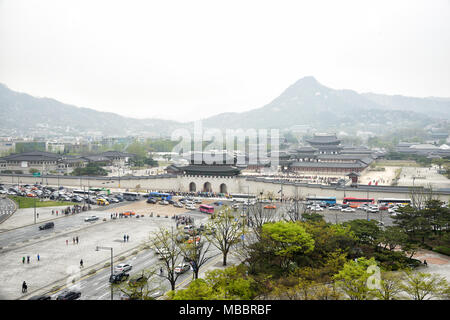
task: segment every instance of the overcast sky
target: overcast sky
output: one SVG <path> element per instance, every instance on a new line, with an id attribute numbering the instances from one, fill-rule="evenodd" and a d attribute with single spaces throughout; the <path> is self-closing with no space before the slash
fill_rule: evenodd
<path id="1" fill-rule="evenodd" d="M 0 82 L 14 90 L 42 97 L 50 97 L 66 103 L 139 118 L 154 117 L 183 121 L 194 120 L 226 111 L 244 111 L 260 107 L 270 102 L 292 83 L 305 76 L 313 76 L 324 85 L 336 89 L 352 89 L 357 91 L 416 96 L 435 96 L 450 97 L 450 0 L 329 1 L 197 0 L 132 1 L 92 0 L 0 0 Z"/>

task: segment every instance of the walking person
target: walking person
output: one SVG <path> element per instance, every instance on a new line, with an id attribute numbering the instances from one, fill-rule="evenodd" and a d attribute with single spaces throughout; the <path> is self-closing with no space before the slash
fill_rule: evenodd
<path id="1" fill-rule="evenodd" d="M 126 239 L 127 243 L 129 240 L 129 235 L 127 235 L 126 237 L 127 241 Z"/>
<path id="2" fill-rule="evenodd" d="M 124 242 L 126 242 L 126 235 L 124 235 Z"/>
<path id="3" fill-rule="evenodd" d="M 23 256 L 22 261 L 23 265 L 25 262 L 25 257 Z"/>
<path id="4" fill-rule="evenodd" d="M 73 237 L 73 244 L 75 244 L 75 237 Z"/>
<path id="5" fill-rule="evenodd" d="M 41 255 L 37 254 L 37 260 L 40 261 L 40 256 Z"/>
<path id="6" fill-rule="evenodd" d="M 77 245 L 79 243 L 79 239 L 77 235 L 76 240 Z"/>
<path id="7" fill-rule="evenodd" d="M 80 263 L 80 268 L 83 268 L 83 261 L 81 258 Z"/>
<path id="8" fill-rule="evenodd" d="M 22 293 L 26 293 L 27 291 L 27 285 L 25 281 L 23 281 L 22 288 Z"/>
<path id="9" fill-rule="evenodd" d="M 30 258 L 31 257 L 27 256 L 27 263 L 30 263 Z"/>
<path id="10" fill-rule="evenodd" d="M 66 238 L 66 245 L 68 245 L 68 240 Z"/>

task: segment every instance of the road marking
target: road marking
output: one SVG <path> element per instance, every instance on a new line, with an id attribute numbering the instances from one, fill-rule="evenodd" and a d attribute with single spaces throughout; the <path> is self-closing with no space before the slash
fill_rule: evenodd
<path id="1" fill-rule="evenodd" d="M 102 298 L 109 294 L 110 296 L 110 292 L 108 292 L 100 296 L 97 300 L 102 300 Z"/>

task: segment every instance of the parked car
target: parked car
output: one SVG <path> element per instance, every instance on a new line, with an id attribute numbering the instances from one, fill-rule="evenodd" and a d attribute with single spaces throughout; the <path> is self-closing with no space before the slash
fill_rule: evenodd
<path id="1" fill-rule="evenodd" d="M 163 200 L 158 203 L 161 205 L 167 205 L 170 203 L 168 201 L 164 200 Z"/>
<path id="2" fill-rule="evenodd" d="M 39 226 L 39 230 L 43 230 L 52 228 L 54 227 L 54 223 L 52 222 L 47 222 L 49 223 L 45 223 L 44 225 Z"/>
<path id="3" fill-rule="evenodd" d="M 128 271 L 132 269 L 132 266 L 128 264 L 120 264 L 118 265 L 114 268 L 115 272 L 119 273 L 120 272 L 124 272 Z"/>
<path id="4" fill-rule="evenodd" d="M 74 300 L 78 299 L 81 295 L 81 292 L 77 291 L 64 291 L 64 292 L 57 296 L 56 300 Z"/>
<path id="5" fill-rule="evenodd" d="M 91 204 L 97 204 L 97 201 L 95 199 L 91 198 L 87 198 L 86 201 L 86 203 Z"/>
<path id="6" fill-rule="evenodd" d="M 379 209 L 377 208 L 370 208 L 366 210 L 366 212 L 375 213 L 379 212 Z"/>
<path id="7" fill-rule="evenodd" d="M 129 278 L 129 274 L 125 272 L 119 272 L 110 276 L 109 281 L 111 283 L 118 283 L 128 279 Z"/>
<path id="8" fill-rule="evenodd" d="M 266 209 L 276 209 L 276 205 L 267 205 L 263 207 Z"/>
<path id="9" fill-rule="evenodd" d="M 357 211 L 353 208 L 347 207 L 349 208 L 345 208 L 341 209 L 341 212 L 353 212 Z"/>
<path id="10" fill-rule="evenodd" d="M 83 220 L 86 222 L 95 221 L 99 219 L 100 218 L 94 215 L 91 216 L 87 217 Z"/>
<path id="11" fill-rule="evenodd" d="M 113 197 L 108 197 L 107 200 L 111 203 L 118 203 L 120 202 L 117 198 Z"/>
<path id="12" fill-rule="evenodd" d="M 174 207 L 183 208 L 183 204 L 182 204 L 179 202 L 175 202 L 173 205 Z"/>
<path id="13" fill-rule="evenodd" d="M 148 203 L 155 204 L 157 203 L 157 200 L 155 198 L 151 198 L 149 197 L 146 202 Z"/>
<path id="14" fill-rule="evenodd" d="M 75 196 L 71 198 L 72 203 L 73 202 L 75 202 L 79 203 L 84 201 L 84 199 L 78 196 Z"/>
<path id="15" fill-rule="evenodd" d="M 109 202 L 106 200 L 102 198 L 97 198 L 97 204 L 100 205 L 109 205 Z"/>
<path id="16" fill-rule="evenodd" d="M 191 267 L 189 263 L 184 263 L 177 265 L 174 270 L 174 272 L 180 274 L 184 273 L 189 270 L 190 270 Z"/>
<path id="17" fill-rule="evenodd" d="M 195 210 L 198 209 L 194 206 L 196 205 L 191 204 L 187 204 L 185 207 L 186 209 L 191 210 Z"/>
<path id="18" fill-rule="evenodd" d="M 343 208 L 340 206 L 333 206 L 328 208 L 330 209 L 328 210 L 340 210 Z"/>

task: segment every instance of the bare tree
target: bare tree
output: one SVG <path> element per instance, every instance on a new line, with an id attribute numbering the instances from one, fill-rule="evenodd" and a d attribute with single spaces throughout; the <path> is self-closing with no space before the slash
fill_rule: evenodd
<path id="1" fill-rule="evenodd" d="M 200 236 L 200 231 L 199 233 L 195 227 L 192 233 L 192 241 L 188 241 L 180 243 L 179 247 L 184 258 L 190 261 L 193 271 L 194 279 L 197 279 L 200 268 L 208 261 L 214 256 L 207 256 L 210 250 L 211 243 L 203 240 Z M 196 240 L 199 239 L 199 241 Z"/>
<path id="2" fill-rule="evenodd" d="M 296 186 L 296 190 L 295 195 L 294 197 L 284 202 L 283 215 L 284 220 L 294 222 L 303 220 L 302 219 L 302 215 L 306 213 L 310 213 L 310 211 L 307 207 L 307 205 L 304 198 L 298 191 L 298 187 Z"/>
<path id="3" fill-rule="evenodd" d="M 128 281 L 112 284 L 111 285 L 114 291 L 115 292 L 119 292 L 125 296 L 129 299 L 136 300 L 154 300 L 156 295 L 160 295 L 162 291 L 162 285 L 155 276 L 156 272 L 155 269 L 148 269 L 146 270 L 142 270 L 139 276 L 134 276 L 140 281 L 134 281 L 128 282 Z M 151 278 L 151 285 L 148 283 Z"/>
<path id="4" fill-rule="evenodd" d="M 418 210 L 422 210 L 426 207 L 427 203 L 435 197 L 431 184 L 430 185 L 429 183 L 428 188 L 420 187 L 414 187 L 410 188 L 411 205 L 414 209 Z"/>
<path id="5" fill-rule="evenodd" d="M 234 216 L 230 207 L 228 206 L 223 206 L 218 213 L 214 219 L 209 223 L 207 227 L 209 230 L 209 235 L 206 236 L 208 240 L 214 246 L 219 250 L 220 250 L 223 256 L 223 265 L 226 266 L 228 253 L 229 253 L 231 248 L 240 241 L 240 237 L 241 237 L 243 233 L 242 222 L 238 220 L 238 218 Z"/>
<path id="6" fill-rule="evenodd" d="M 177 233 L 173 231 L 173 226 L 170 231 L 164 228 L 160 228 L 154 235 L 150 240 L 151 244 L 159 255 L 159 259 L 161 260 L 161 263 L 166 272 L 162 272 L 161 276 L 167 279 L 170 283 L 172 291 L 176 289 L 175 288 L 176 282 L 180 274 L 174 272 L 179 262 L 182 253 L 180 248 L 176 242 Z"/>

